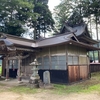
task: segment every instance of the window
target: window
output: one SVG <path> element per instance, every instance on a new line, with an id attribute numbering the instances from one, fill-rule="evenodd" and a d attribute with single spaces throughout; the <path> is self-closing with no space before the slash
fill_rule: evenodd
<path id="1" fill-rule="evenodd" d="M 78 65 L 79 64 L 78 61 L 78 56 L 68 56 L 68 65 Z"/>
<path id="2" fill-rule="evenodd" d="M 72 65 L 73 63 L 73 57 L 72 56 L 68 56 L 68 65 Z"/>
<path id="3" fill-rule="evenodd" d="M 15 60 L 9 60 L 9 67 L 10 69 L 14 68 L 17 69 L 18 67 L 18 60 L 17 59 Z"/>
<path id="4" fill-rule="evenodd" d="M 73 56 L 73 64 L 76 65 L 78 64 L 78 57 L 77 56 Z"/>
<path id="5" fill-rule="evenodd" d="M 44 56 L 43 59 L 43 68 L 46 69 L 50 69 L 50 65 L 49 56 Z"/>
<path id="6" fill-rule="evenodd" d="M 66 65 L 66 56 L 65 55 L 61 55 L 59 56 L 58 57 L 58 65 L 59 67 L 57 68 L 64 70 L 65 70 L 67 66 Z"/>
<path id="7" fill-rule="evenodd" d="M 58 69 L 58 67 L 57 56 L 51 56 L 51 69 Z"/>
<path id="8" fill-rule="evenodd" d="M 66 56 L 64 55 L 58 55 L 56 56 L 51 56 L 51 69 L 56 69 L 61 70 L 59 69 L 64 70 L 66 69 Z"/>
<path id="9" fill-rule="evenodd" d="M 38 57 L 40 58 L 37 58 L 38 63 L 39 63 L 41 64 L 37 67 L 40 69 L 42 69 L 42 57 Z"/>

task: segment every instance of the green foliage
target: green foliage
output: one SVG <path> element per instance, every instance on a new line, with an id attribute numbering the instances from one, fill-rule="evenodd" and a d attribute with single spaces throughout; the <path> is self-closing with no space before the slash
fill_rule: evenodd
<path id="1" fill-rule="evenodd" d="M 10 34 L 19 36 L 23 33 L 24 33 L 25 30 L 23 28 L 24 25 L 28 23 L 26 22 L 30 22 L 30 19 L 33 20 L 35 19 L 35 13 L 32 13 L 33 11 L 34 6 L 31 1 L 29 2 L 26 0 L 1 0 L 0 3 L 0 23 L 1 21 L 0 27 L 0 31 L 3 32 L 8 33 Z"/>
<path id="2" fill-rule="evenodd" d="M 16 87 L 11 88 L 8 90 L 18 93 L 33 93 L 31 94 L 36 93 L 39 91 L 35 88 L 36 89 L 32 89 L 24 86 L 18 86 Z"/>
<path id="3" fill-rule="evenodd" d="M 65 22 L 66 21 L 68 20 L 70 16 L 74 13 L 75 9 L 75 7 L 79 4 L 79 0 L 61 0 L 61 3 L 57 6 L 55 8 L 55 13 L 54 11 L 55 18 L 58 24 L 57 27 L 60 28 L 61 28 L 61 27 Z M 73 20 L 74 20 L 74 19 L 73 18 Z"/>
<path id="4" fill-rule="evenodd" d="M 38 1 L 34 3 L 36 4 L 33 5 L 35 5 L 34 10 L 35 13 L 39 13 L 39 16 L 36 21 L 33 21 L 33 26 L 35 30 L 34 31 L 35 36 L 34 34 L 34 39 L 35 39 L 39 38 L 41 33 L 45 33 L 44 34 L 48 31 L 51 31 L 53 29 L 54 21 L 52 17 L 52 15 L 49 9 L 47 4 L 48 0 L 36 0 Z"/>
<path id="5" fill-rule="evenodd" d="M 59 26 L 61 27 L 65 21 L 67 21 L 71 20 L 71 24 L 73 21 L 73 25 L 76 25 L 74 24 L 79 23 L 80 19 L 84 19 L 86 18 L 89 20 L 84 20 L 88 22 L 90 19 L 88 19 L 89 17 L 94 16 L 94 19 L 96 24 L 100 22 L 99 15 L 100 17 L 100 10 L 99 12 L 100 6 L 100 1 L 98 0 L 62 0 L 62 1 L 55 9 L 55 15 L 56 13 L 55 17 L 58 22 L 59 20 Z M 76 16 L 77 14 L 77 18 Z M 71 18 L 73 19 L 70 19 Z"/>
<path id="6" fill-rule="evenodd" d="M 6 33 L 14 35 L 21 36 L 21 34 L 25 32 L 25 28 L 23 27 L 27 26 L 31 28 L 35 28 L 34 29 L 34 35 L 33 34 L 33 33 L 30 35 L 34 36 L 34 37 L 34 39 L 39 38 L 41 33 L 44 33 L 49 30 L 49 31 L 53 28 L 54 20 L 52 19 L 52 15 L 49 9 L 48 8 L 48 4 L 47 6 L 48 0 L 1 0 L 0 3 L 0 31 Z"/>

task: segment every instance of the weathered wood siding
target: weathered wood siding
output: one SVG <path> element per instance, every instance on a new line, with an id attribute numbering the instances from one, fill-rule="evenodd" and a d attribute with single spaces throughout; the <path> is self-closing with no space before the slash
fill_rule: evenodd
<path id="1" fill-rule="evenodd" d="M 72 82 L 74 82 L 87 79 L 88 78 L 89 78 L 90 71 L 89 70 L 89 60 L 87 56 L 87 52 L 86 49 L 71 45 L 66 46 L 68 47 L 68 52 L 67 50 L 68 54 L 68 72 L 69 80 L 70 84 Z"/>
<path id="2" fill-rule="evenodd" d="M 72 44 L 64 45 L 63 43 L 63 45 L 48 47 L 43 48 L 40 53 L 37 54 L 37 58 L 40 64 L 41 63 L 40 67 L 39 65 L 40 70 L 39 73 L 44 72 L 41 70 L 49 70 L 51 73 L 51 80 L 55 80 L 60 79 L 59 81 L 61 80 L 60 75 L 61 74 L 57 75 L 53 72 L 54 69 L 57 73 L 57 71 L 66 71 L 67 73 L 67 75 L 65 76 L 67 80 L 66 79 L 67 83 L 69 79 L 69 82 L 74 82 L 82 80 L 89 78 L 89 61 L 87 56 L 87 52 L 86 49 L 78 47 L 79 46 L 75 46 Z M 41 78 L 42 77 L 41 75 L 43 74 L 40 74 Z"/>
<path id="3" fill-rule="evenodd" d="M 86 49 L 82 48 L 81 47 L 70 44 L 67 46 L 68 54 L 69 55 L 73 55 L 71 54 L 76 55 L 87 55 L 87 53 Z"/>
<path id="4" fill-rule="evenodd" d="M 35 56 L 36 58 L 35 54 L 31 54 L 30 56 L 24 59 L 22 59 L 21 66 L 21 75 L 22 73 L 24 77 L 28 77 L 27 76 L 29 77 L 32 73 L 32 66 L 29 65 L 32 61 L 33 63 Z M 18 66 L 18 59 L 14 60 L 9 60 L 9 76 L 15 78 L 16 78 L 17 74 Z M 5 61 L 6 60 L 2 60 L 2 67 L 3 65 L 2 75 L 5 76 L 6 74 Z M 13 64 L 13 65 L 12 66 L 12 64 Z"/>
<path id="5" fill-rule="evenodd" d="M 87 66 L 80 66 L 80 73 L 79 71 L 80 75 L 80 80 L 83 80 L 88 78 L 89 77 L 88 74 L 89 74 L 89 70 Z"/>
<path id="6" fill-rule="evenodd" d="M 89 71 L 87 67 L 88 66 L 68 66 L 68 72 L 69 80 L 70 84 L 72 82 L 74 82 L 87 79 L 88 77 L 88 72 L 89 74 L 88 70 Z"/>
<path id="7" fill-rule="evenodd" d="M 64 45 L 58 45 L 60 46 L 55 46 L 42 48 L 41 52 L 37 53 L 37 58 L 39 63 L 41 63 L 41 66 L 40 64 L 39 69 L 45 69 L 50 70 L 48 69 L 55 70 L 66 70 L 67 69 L 66 62 L 66 46 Z"/>
<path id="8" fill-rule="evenodd" d="M 30 56 L 22 60 L 22 64 L 21 71 L 24 75 L 25 76 L 30 76 L 32 73 L 32 66 L 30 66 L 30 62 L 31 64 L 33 62 L 35 58 L 35 54 L 31 54 Z"/>
<path id="9" fill-rule="evenodd" d="M 70 84 L 72 82 L 74 82 L 87 79 L 88 78 L 90 77 L 88 75 L 89 71 L 87 67 L 88 66 L 68 66 L 68 72 L 69 80 Z"/>
<path id="10" fill-rule="evenodd" d="M 68 66 L 68 72 L 69 76 L 68 74 L 69 78 L 69 82 L 72 82 L 79 81 L 79 66 Z"/>

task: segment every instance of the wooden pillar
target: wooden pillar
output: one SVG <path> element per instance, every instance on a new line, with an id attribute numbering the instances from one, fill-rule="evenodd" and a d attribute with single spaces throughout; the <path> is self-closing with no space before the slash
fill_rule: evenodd
<path id="1" fill-rule="evenodd" d="M 8 61 L 8 57 L 6 57 L 6 80 L 10 79 L 9 78 L 9 68 Z"/>
<path id="2" fill-rule="evenodd" d="M 18 61 L 18 74 L 17 72 L 18 76 L 18 81 L 21 81 L 21 60 L 19 56 Z"/>

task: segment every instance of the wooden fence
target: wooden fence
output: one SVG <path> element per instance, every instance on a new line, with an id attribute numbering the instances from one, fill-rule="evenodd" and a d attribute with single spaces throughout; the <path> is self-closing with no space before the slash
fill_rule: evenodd
<path id="1" fill-rule="evenodd" d="M 90 71 L 92 72 L 96 72 L 100 71 L 100 63 L 90 63 Z"/>

